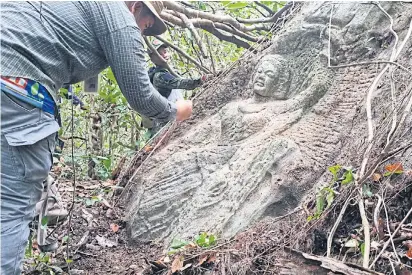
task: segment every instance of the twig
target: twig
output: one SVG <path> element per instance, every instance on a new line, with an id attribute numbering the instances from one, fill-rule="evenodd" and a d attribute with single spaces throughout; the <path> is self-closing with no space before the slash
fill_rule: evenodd
<path id="1" fill-rule="evenodd" d="M 186 53 L 182 50 L 176 46 L 169 42 L 165 39 L 160 36 L 154 36 L 161 41 L 169 47 L 173 49 L 181 55 L 193 63 L 201 70 L 206 73 L 211 73 L 210 70 L 201 65 L 201 64 Z"/>
<path id="2" fill-rule="evenodd" d="M 216 249 L 229 244 L 233 242 L 236 239 L 233 239 L 229 240 L 212 248 L 205 250 L 200 253 L 194 255 L 190 257 L 185 259 L 185 261 L 187 261 L 193 259 L 206 253 L 213 252 L 216 250 Z"/>
<path id="3" fill-rule="evenodd" d="M 253 19 L 249 19 L 237 18 L 237 22 L 238 21 L 242 23 L 246 23 L 250 24 L 257 23 L 266 23 L 275 22 L 288 10 L 292 7 L 293 7 L 293 2 L 295 1 L 290 1 L 284 6 L 276 12 L 273 16 L 264 18 Z"/>
<path id="4" fill-rule="evenodd" d="M 82 218 L 86 220 L 88 225 L 87 224 L 87 229 L 85 233 L 84 233 L 82 237 L 76 245 L 76 249 L 74 253 L 75 255 L 81 247 L 86 244 L 91 231 L 93 227 L 93 215 L 89 213 L 85 210 L 83 209 L 84 213 L 85 212 L 83 216 L 82 214 Z"/>
<path id="5" fill-rule="evenodd" d="M 390 144 L 392 134 L 393 134 L 396 129 L 397 121 L 396 99 L 395 95 L 395 91 L 394 72 L 393 67 L 391 67 L 389 73 L 390 71 L 390 81 L 391 91 L 392 111 L 392 123 L 391 128 L 387 136 L 387 140 L 386 145 Z"/>
<path id="6" fill-rule="evenodd" d="M 389 63 L 380 73 L 375 79 L 370 88 L 368 92 L 367 98 L 366 107 L 368 122 L 368 146 L 365 152 L 360 171 L 360 177 L 363 177 L 369 157 L 370 151 L 372 150 L 373 132 L 373 124 L 372 119 L 371 102 L 373 93 L 383 74 L 389 69 L 390 65 Z M 410 25 L 410 26 L 407 34 L 403 41 L 398 50 L 394 47 L 389 61 L 394 62 L 398 57 L 410 36 L 412 31 L 412 19 Z M 395 136 L 397 131 L 401 123 L 401 121 L 392 135 Z M 391 143 L 391 140 L 385 147 L 385 149 L 388 148 Z"/>
<path id="7" fill-rule="evenodd" d="M 392 237 L 390 228 L 389 223 L 389 218 L 385 202 L 382 200 L 383 201 L 383 205 L 385 213 L 386 219 L 387 228 L 390 240 L 395 254 L 395 256 L 398 262 L 401 262 L 399 257 L 396 251 L 396 248 L 394 244 L 393 237 Z M 376 196 L 380 197 L 379 195 Z M 395 272 L 394 274 L 396 274 Z"/>
<path id="8" fill-rule="evenodd" d="M 354 188 L 346 200 L 343 206 L 335 223 L 332 228 L 328 237 L 327 244 L 327 257 L 330 257 L 331 255 L 331 251 L 333 240 L 334 235 L 345 213 L 351 199 L 352 199 L 352 195 L 355 189 Z"/>
<path id="9" fill-rule="evenodd" d="M 388 246 L 391 242 L 391 238 L 393 238 L 397 233 L 401 227 L 410 215 L 411 213 L 412 215 L 412 208 L 410 208 L 410 209 L 404 218 L 392 234 L 390 239 L 386 241 L 382 249 L 378 255 L 376 257 L 372 263 L 369 267 L 370 269 L 375 265 L 378 260 L 382 255 Z"/>
<path id="10" fill-rule="evenodd" d="M 213 53 L 212 55 L 211 45 L 208 35 L 206 35 L 206 40 L 208 49 L 211 62 L 213 73 L 214 74 L 216 75 L 216 69 L 214 59 Z"/>
<path id="11" fill-rule="evenodd" d="M 370 229 L 368 219 L 367 220 L 364 204 L 363 198 L 359 198 L 359 209 L 362 221 L 363 228 L 364 232 L 364 249 L 363 262 L 363 266 L 364 268 L 368 268 L 369 263 L 370 247 Z"/>
<path id="12" fill-rule="evenodd" d="M 377 232 L 379 232 L 379 220 L 378 222 L 380 210 L 382 202 L 383 201 L 381 197 L 377 193 L 376 196 L 378 199 L 378 201 L 375 208 L 374 213 L 373 219 L 374 225 L 376 229 Z"/>
<path id="13" fill-rule="evenodd" d="M 392 66 L 389 68 L 390 78 L 391 93 L 392 105 L 393 114 L 392 119 L 392 125 L 387 137 L 387 145 L 388 143 L 389 145 L 391 136 L 395 130 L 396 126 L 397 115 L 396 110 L 395 103 L 396 105 L 395 92 L 395 86 L 393 76 L 394 71 Z M 390 22 L 390 30 L 393 35 L 394 35 L 395 39 L 394 46 L 393 45 L 394 50 L 392 52 L 390 59 L 392 61 L 394 61 L 398 52 L 396 50 L 398 42 L 399 39 L 397 33 L 393 30 L 393 26 L 394 22 L 392 17 L 383 9 L 379 2 L 376 3 L 373 3 L 378 6 L 381 11 L 389 18 Z"/>
<path id="14" fill-rule="evenodd" d="M 396 271 L 394 266 L 392 262 L 393 261 L 389 261 L 392 268 L 393 274 L 396 275 Z"/>
<path id="15" fill-rule="evenodd" d="M 88 253 L 81 251 L 79 251 L 75 252 L 86 256 L 97 257 L 97 255 L 89 253 Z"/>
<path id="16" fill-rule="evenodd" d="M 273 15 L 275 12 L 271 9 L 265 5 L 263 4 L 258 1 L 254 1 L 254 3 L 258 6 L 262 8 L 266 11 L 271 15 Z"/>

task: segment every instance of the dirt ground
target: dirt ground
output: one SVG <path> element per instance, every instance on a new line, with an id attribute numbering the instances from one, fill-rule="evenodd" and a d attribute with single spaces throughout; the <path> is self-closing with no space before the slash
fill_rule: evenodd
<path id="1" fill-rule="evenodd" d="M 25 274 L 208 274 L 340 274 L 320 267 L 320 262 L 305 259 L 297 250 L 321 257 L 325 255 L 327 235 L 337 216 L 343 203 L 338 201 L 326 217 L 312 223 L 306 222 L 307 215 L 304 209 L 299 209 L 287 216 L 260 222 L 229 240 L 219 240 L 215 246 L 201 249 L 197 247 L 189 248 L 176 255 L 167 256 L 160 244 L 152 243 L 129 244 L 127 240 L 126 226 L 123 215 L 124 208 L 118 205 L 114 206 L 113 191 L 116 187 L 112 181 L 81 181 L 76 184 L 75 200 L 71 223 L 71 231 L 69 240 L 70 256 L 70 271 L 66 262 L 67 256 L 67 244 L 64 240 L 68 234 L 69 220 L 65 221 L 52 235 L 60 241 L 60 246 L 57 252 L 50 254 L 50 259 L 47 265 L 30 257 L 25 265 Z M 412 206 L 411 195 L 410 176 L 404 175 L 392 186 L 393 192 L 388 191 L 387 200 L 390 227 L 394 228 L 402 219 Z M 412 261 L 408 254 L 408 244 L 404 241 L 410 239 L 412 217 L 406 221 L 402 232 L 395 238 L 397 253 L 404 264 L 395 266 L 401 275 L 411 274 Z M 345 241 L 349 237 L 358 238 L 362 235 L 359 229 L 361 225 L 360 218 L 356 207 L 350 205 L 335 235 Z M 360 251 L 350 252 L 344 247 L 335 243 L 333 247 L 333 257 L 360 266 L 362 257 Z M 73 197 L 72 181 L 59 179 L 59 188 L 65 204 L 70 208 Z M 368 274 L 392 274 L 392 269 L 387 259 L 383 258 L 377 262 L 376 269 L 382 273 L 365 273 Z M 180 272 L 172 273 L 174 261 L 179 257 L 186 268 L 180 266 Z M 387 234 L 386 230 L 379 232 L 372 228 L 372 238 L 376 239 L 377 234 Z M 40 255 L 34 242 L 33 255 Z M 379 249 L 370 251 L 373 260 Z M 389 247 L 386 256 L 390 258 L 393 251 Z M 371 215 L 373 209 L 367 209 Z"/>

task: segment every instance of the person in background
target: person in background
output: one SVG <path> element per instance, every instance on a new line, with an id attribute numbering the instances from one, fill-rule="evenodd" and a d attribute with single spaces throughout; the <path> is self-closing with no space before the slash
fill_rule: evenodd
<path id="1" fill-rule="evenodd" d="M 155 65 L 149 69 L 148 74 L 151 82 L 155 88 L 164 97 L 173 102 L 183 99 L 183 90 L 193 90 L 196 88 L 201 86 L 206 80 L 210 79 L 211 75 L 204 75 L 198 78 L 193 79 L 174 76 L 168 69 L 163 66 L 164 62 L 159 59 L 157 55 L 149 50 L 148 52 L 151 60 Z M 143 127 L 147 128 L 150 132 L 150 136 L 155 135 L 160 129 L 166 125 L 166 123 L 162 123 L 156 120 L 152 120 L 142 116 L 142 121 Z M 170 54 L 168 46 L 158 39 L 155 39 L 151 42 L 153 47 L 163 59 L 167 62 L 170 60 Z"/>

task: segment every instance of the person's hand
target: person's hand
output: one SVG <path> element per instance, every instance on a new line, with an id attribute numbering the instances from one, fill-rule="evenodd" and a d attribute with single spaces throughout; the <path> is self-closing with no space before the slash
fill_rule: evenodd
<path id="1" fill-rule="evenodd" d="M 201 78 L 202 83 L 206 82 L 207 81 L 208 81 L 214 77 L 214 75 L 212 74 L 205 74 L 207 75 L 203 75 Z"/>
<path id="2" fill-rule="evenodd" d="M 178 100 L 176 103 L 177 111 L 176 116 L 176 120 L 179 121 L 183 121 L 189 118 L 192 113 L 193 104 L 192 101 L 188 100 Z"/>

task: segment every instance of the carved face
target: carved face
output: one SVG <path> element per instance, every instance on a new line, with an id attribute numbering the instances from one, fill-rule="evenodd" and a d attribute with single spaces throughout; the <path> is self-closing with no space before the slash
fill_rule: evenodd
<path id="1" fill-rule="evenodd" d="M 289 84 L 289 72 L 287 68 L 284 64 L 285 60 L 272 56 L 268 56 L 268 58 L 265 58 L 257 68 L 253 82 L 253 87 L 254 93 L 260 96 L 265 97 L 269 97 L 273 98 L 277 100 L 284 100 L 288 98 Z"/>

